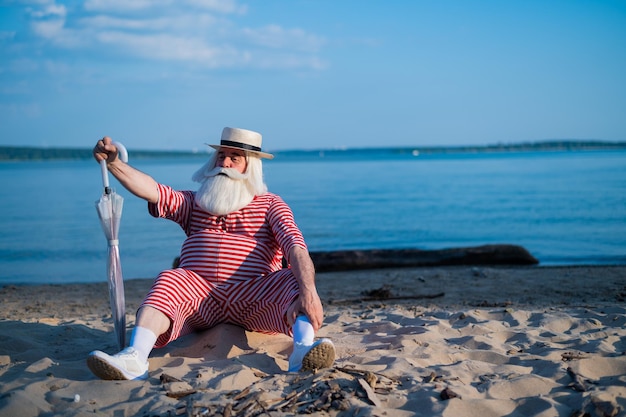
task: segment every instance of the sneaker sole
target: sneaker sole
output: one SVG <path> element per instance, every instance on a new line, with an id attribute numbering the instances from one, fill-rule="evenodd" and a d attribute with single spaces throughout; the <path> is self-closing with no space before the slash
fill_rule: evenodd
<path id="1" fill-rule="evenodd" d="M 302 366 L 301 370 L 306 371 L 314 371 L 325 368 L 331 367 L 334 362 L 335 356 L 335 349 L 333 343 L 322 342 L 310 350 L 304 357 L 302 361 Z"/>
<path id="2" fill-rule="evenodd" d="M 89 356 L 87 359 L 87 365 L 94 375 L 104 380 L 128 380 L 128 378 L 120 371 L 114 367 L 104 360 L 96 356 Z"/>

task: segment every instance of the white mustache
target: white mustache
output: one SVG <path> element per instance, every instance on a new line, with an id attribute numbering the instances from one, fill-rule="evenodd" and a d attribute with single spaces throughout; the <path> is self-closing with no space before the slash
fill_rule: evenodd
<path id="1" fill-rule="evenodd" d="M 247 175 L 239 172 L 239 171 L 233 168 L 216 167 L 210 171 L 205 177 L 214 177 L 220 175 L 225 175 L 234 180 L 243 180 L 247 179 Z"/>

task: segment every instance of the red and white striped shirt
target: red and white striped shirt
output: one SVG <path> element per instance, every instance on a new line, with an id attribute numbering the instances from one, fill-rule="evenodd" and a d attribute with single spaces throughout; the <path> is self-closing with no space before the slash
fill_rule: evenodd
<path id="1" fill-rule="evenodd" d="M 232 280 L 239 281 L 281 270 L 283 254 L 288 254 L 293 246 L 307 247 L 302 234 L 295 222 L 292 210 L 279 196 L 271 193 L 255 196 L 252 202 L 242 209 L 224 216 L 217 216 L 207 212 L 194 202 L 195 191 L 177 191 L 168 186 L 158 184 L 159 199 L 157 204 L 149 203 L 148 208 L 151 216 L 169 219 L 178 223 L 188 236 L 181 247 L 180 268 L 191 270 L 212 282 L 218 283 Z"/>

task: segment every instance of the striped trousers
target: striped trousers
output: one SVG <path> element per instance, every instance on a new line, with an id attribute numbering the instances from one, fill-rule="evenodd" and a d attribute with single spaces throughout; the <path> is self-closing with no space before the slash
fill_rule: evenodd
<path id="1" fill-rule="evenodd" d="M 158 337 L 155 347 L 164 347 L 170 342 L 184 335 L 223 323 L 239 325 L 247 330 L 270 334 L 282 333 L 291 336 L 291 327 L 286 321 L 286 311 L 299 295 L 299 287 L 291 269 L 283 269 L 269 274 L 251 278 L 241 278 L 233 277 L 223 282 L 214 282 L 186 269 L 179 268 L 164 271 L 157 277 L 141 306 L 150 306 L 160 311 L 170 318 L 171 324 L 167 332 Z"/>

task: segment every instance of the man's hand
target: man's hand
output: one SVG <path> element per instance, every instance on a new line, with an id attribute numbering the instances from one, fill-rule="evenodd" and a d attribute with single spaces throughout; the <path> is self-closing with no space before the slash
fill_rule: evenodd
<path id="1" fill-rule="evenodd" d="M 107 164 L 114 162 L 118 157 L 118 151 L 116 146 L 112 144 L 112 141 L 110 137 L 105 137 L 98 141 L 95 146 L 93 150 L 93 155 L 97 162 L 100 162 L 104 160 L 108 163 Z"/>
<path id="2" fill-rule="evenodd" d="M 288 322 L 290 326 L 293 326 L 298 315 L 305 314 L 309 319 L 315 331 L 319 330 L 323 323 L 323 309 L 321 301 L 316 292 L 315 293 L 305 296 L 301 293 L 299 298 L 292 304 L 288 310 L 287 315 Z"/>

